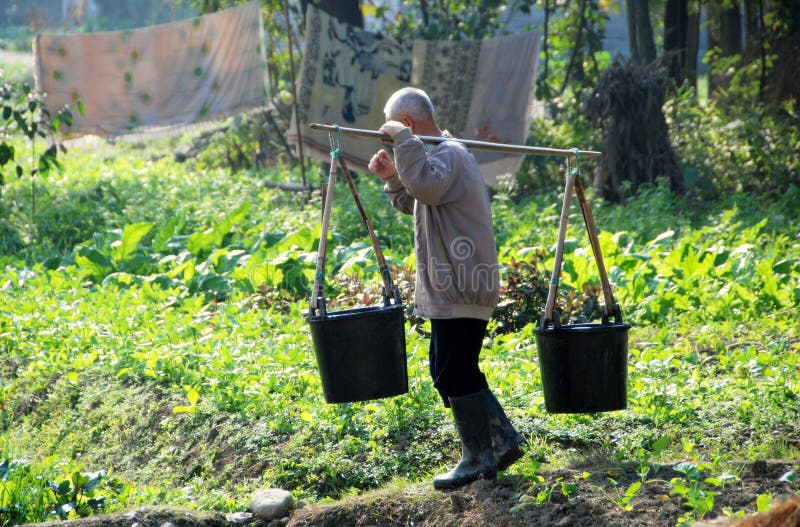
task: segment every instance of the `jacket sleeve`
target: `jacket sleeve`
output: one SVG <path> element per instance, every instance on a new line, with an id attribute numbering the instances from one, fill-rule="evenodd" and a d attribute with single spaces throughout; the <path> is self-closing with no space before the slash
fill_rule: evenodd
<path id="1" fill-rule="evenodd" d="M 397 174 L 387 180 L 384 187 L 384 192 L 389 199 L 393 207 L 403 213 L 411 215 L 414 211 L 415 198 L 409 195 Z"/>
<path id="2" fill-rule="evenodd" d="M 439 145 L 428 155 L 425 151 L 424 144 L 408 130 L 403 130 L 395 135 L 395 162 L 400 180 L 407 194 L 425 205 L 438 205 L 458 199 L 458 194 L 463 190 L 463 186 L 455 185 L 459 162 L 457 150 Z"/>

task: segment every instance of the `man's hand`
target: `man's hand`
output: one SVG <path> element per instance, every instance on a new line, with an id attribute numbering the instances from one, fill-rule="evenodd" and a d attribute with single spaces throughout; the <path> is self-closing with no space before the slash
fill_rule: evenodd
<path id="1" fill-rule="evenodd" d="M 378 175 L 383 180 L 391 179 L 396 173 L 396 167 L 393 161 L 389 155 L 385 150 L 380 150 L 374 155 L 372 157 L 368 165 L 369 171 Z"/>
<path id="2" fill-rule="evenodd" d="M 390 136 L 394 136 L 398 132 L 407 126 L 398 121 L 390 120 L 385 123 L 380 129 L 380 131 L 385 133 Z"/>

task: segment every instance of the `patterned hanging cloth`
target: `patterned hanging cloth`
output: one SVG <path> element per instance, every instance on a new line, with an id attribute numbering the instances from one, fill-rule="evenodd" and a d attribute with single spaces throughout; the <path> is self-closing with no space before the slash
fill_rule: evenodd
<path id="1" fill-rule="evenodd" d="M 481 41 L 414 41 L 413 53 L 412 84 L 422 88 L 429 94 L 437 112 L 437 120 L 456 137 L 509 144 L 526 144 L 533 104 L 533 85 L 536 78 L 540 38 L 539 33 L 530 32 L 519 35 L 498 37 Z M 514 174 L 519 167 L 522 156 L 481 150 L 473 150 L 487 184 L 495 184 L 500 174 Z"/>
<path id="2" fill-rule="evenodd" d="M 341 22 L 309 4 L 306 13 L 305 45 L 298 88 L 299 121 L 301 128 L 313 122 L 376 130 L 384 123 L 383 109 L 386 101 L 393 92 L 411 83 L 411 44 L 402 44 L 378 33 L 373 33 Z M 302 136 L 305 154 L 323 161 L 328 160 L 330 149 L 325 137 L 302 129 L 298 133 L 293 116 L 288 134 L 289 143 L 298 144 Z M 347 160 L 352 169 L 365 171 L 369 160 L 379 146 L 373 140 L 353 138 L 348 141 Z"/>
<path id="3" fill-rule="evenodd" d="M 313 122 L 373 130 L 378 129 L 384 122 L 383 108 L 388 97 L 398 89 L 411 85 L 421 88 L 429 94 L 437 112 L 437 123 L 457 137 L 523 145 L 527 137 L 533 102 L 533 85 L 537 71 L 540 34 L 535 32 L 480 41 L 415 41 L 408 44 L 397 42 L 380 33 L 374 33 L 342 23 L 310 5 L 307 12 L 306 43 L 298 91 L 298 102 L 301 127 Z M 498 175 L 517 172 L 521 156 L 485 151 L 474 151 L 487 183 L 496 183 Z M 321 160 L 328 159 L 329 149 L 324 137 L 305 130 L 296 131 L 294 117 L 288 136 L 292 144 L 298 144 L 302 135 L 305 154 Z M 379 147 L 374 140 L 354 138 L 348 142 L 348 160 L 353 169 L 365 171 L 370 158 Z"/>
<path id="4" fill-rule="evenodd" d="M 73 111 L 74 123 L 66 132 L 71 135 L 93 134 L 111 136 L 175 129 L 179 131 L 187 124 L 225 117 L 265 105 L 267 80 L 261 34 L 260 6 L 258 1 L 184 21 L 131 30 L 81 34 L 39 34 L 34 41 L 36 89 L 47 93 L 46 105 L 52 111 L 81 101 L 85 107 L 85 116 Z"/>

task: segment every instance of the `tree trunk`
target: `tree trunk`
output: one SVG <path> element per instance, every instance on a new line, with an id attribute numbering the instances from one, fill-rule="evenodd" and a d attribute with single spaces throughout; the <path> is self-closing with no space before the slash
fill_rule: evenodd
<path id="1" fill-rule="evenodd" d="M 683 175 L 669 139 L 669 131 L 663 111 L 665 92 L 668 82 L 662 69 L 616 61 L 602 73 L 593 92 L 584 105 L 584 114 L 590 124 L 603 130 L 603 159 L 594 183 L 598 184 L 605 199 L 619 202 L 624 196 L 623 182 L 627 182 L 634 193 L 640 185 L 655 183 L 658 177 L 668 177 L 672 191 L 678 192 L 685 188 Z"/>
<path id="2" fill-rule="evenodd" d="M 428 0 L 419 0 L 419 7 L 422 18 L 423 26 L 428 27 L 430 23 L 429 7 L 427 1 Z"/>
<path id="3" fill-rule="evenodd" d="M 800 6 L 796 0 L 777 0 L 765 3 L 771 8 L 771 16 L 765 17 L 769 23 L 770 19 L 774 20 L 773 26 L 769 28 L 767 49 L 776 56 L 771 66 L 767 65 L 766 87 L 765 91 L 769 100 L 776 102 L 794 100 L 796 104 L 800 103 L 800 55 Z"/>
<path id="4" fill-rule="evenodd" d="M 626 0 L 627 12 L 627 21 L 628 37 L 631 61 L 635 64 L 641 64 L 642 61 L 639 52 L 638 33 L 636 23 L 636 16 L 637 0 Z"/>
<path id="5" fill-rule="evenodd" d="M 549 23 L 550 9 L 549 0 L 545 0 L 544 5 L 544 17 L 543 40 L 543 53 L 544 57 L 543 62 L 543 70 L 542 77 L 546 79 L 548 75 L 549 59 L 548 37 L 549 29 Z"/>
<path id="6" fill-rule="evenodd" d="M 688 0 L 667 0 L 665 5 L 664 34 L 664 53 L 667 58 L 669 76 L 680 86 L 685 77 L 688 42 Z"/>
<path id="7" fill-rule="evenodd" d="M 328 14 L 336 18 L 340 21 L 357 27 L 364 28 L 364 22 L 363 15 L 361 11 L 358 0 L 309 0 L 301 0 L 303 13 L 305 14 L 306 6 L 310 3 Z"/>
<path id="8" fill-rule="evenodd" d="M 705 3 L 708 41 L 708 51 L 721 48 L 721 23 L 722 13 L 716 2 L 713 1 Z M 720 83 L 718 76 L 712 74 L 712 67 L 711 58 L 709 58 L 708 71 L 708 91 L 709 97 L 717 89 Z"/>
<path id="9" fill-rule="evenodd" d="M 656 51 L 650 15 L 649 0 L 626 0 L 628 33 L 631 59 L 634 64 L 644 64 L 652 62 L 656 59 Z"/>
<path id="10" fill-rule="evenodd" d="M 697 72 L 699 45 L 699 32 L 700 8 L 701 10 L 700 0 L 693 1 L 688 10 L 686 43 L 687 49 L 686 53 L 685 74 L 685 78 L 691 87 L 697 88 Z"/>
<path id="11" fill-rule="evenodd" d="M 636 13 L 636 20 L 637 38 L 640 49 L 639 51 L 641 59 L 645 64 L 656 60 L 656 49 L 650 15 L 649 0 L 636 0 L 637 4 Z"/>
<path id="12" fill-rule="evenodd" d="M 724 8 L 721 14 L 721 47 L 723 56 L 731 56 L 741 54 L 742 50 L 742 35 L 741 26 L 742 22 L 739 2 L 735 2 L 733 6 Z"/>
<path id="13" fill-rule="evenodd" d="M 576 36 L 569 62 L 565 71 L 564 78 L 560 89 L 557 95 L 562 96 L 568 84 L 574 67 L 579 71 L 575 75 L 579 80 L 583 78 L 582 61 L 579 57 L 582 56 L 583 39 L 583 35 L 585 27 L 587 1 L 582 0 L 581 3 L 578 27 Z"/>
<path id="14" fill-rule="evenodd" d="M 765 0 L 759 0 L 758 14 L 759 26 L 761 29 L 761 40 L 759 48 L 760 69 L 759 88 L 759 98 L 763 100 L 767 84 L 766 56 L 765 37 L 766 30 L 765 21 L 764 4 Z"/>
<path id="15" fill-rule="evenodd" d="M 746 36 L 744 52 L 748 59 L 756 58 L 760 52 L 761 30 L 759 22 L 759 0 L 745 0 L 745 26 Z"/>

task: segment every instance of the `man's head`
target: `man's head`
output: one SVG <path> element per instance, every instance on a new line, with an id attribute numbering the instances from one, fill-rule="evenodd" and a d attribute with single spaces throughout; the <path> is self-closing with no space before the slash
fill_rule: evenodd
<path id="1" fill-rule="evenodd" d="M 435 113 L 433 105 L 427 94 L 422 90 L 410 87 L 406 87 L 395 92 L 388 100 L 385 106 L 384 111 L 387 121 L 393 120 L 398 121 L 411 128 L 414 133 L 430 133 L 438 129 L 435 119 Z"/>

